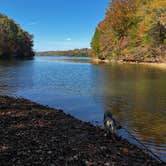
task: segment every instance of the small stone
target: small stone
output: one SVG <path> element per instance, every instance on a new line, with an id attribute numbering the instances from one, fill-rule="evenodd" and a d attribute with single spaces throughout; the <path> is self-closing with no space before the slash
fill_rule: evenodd
<path id="1" fill-rule="evenodd" d="M 107 147 L 103 146 L 100 147 L 100 148 L 102 151 L 107 150 Z"/>
<path id="2" fill-rule="evenodd" d="M 74 160 L 78 160 L 78 156 L 76 155 L 74 156 L 73 157 Z"/>
<path id="3" fill-rule="evenodd" d="M 52 154 L 52 151 L 49 151 L 46 153 L 51 154 Z"/>
<path id="4" fill-rule="evenodd" d="M 103 165 L 105 166 L 111 166 L 110 163 L 109 164 L 108 162 Z"/>

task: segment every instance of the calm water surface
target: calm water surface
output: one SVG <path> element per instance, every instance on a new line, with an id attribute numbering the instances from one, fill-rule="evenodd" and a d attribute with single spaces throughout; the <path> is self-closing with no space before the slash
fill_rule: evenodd
<path id="1" fill-rule="evenodd" d="M 91 123 L 102 125 L 103 121 L 103 115 L 105 111 L 111 111 L 116 119 L 136 137 L 140 140 L 150 149 L 162 159 L 166 161 L 166 81 L 166 70 L 162 70 L 157 68 L 142 65 L 124 64 L 117 64 L 107 65 L 103 64 L 99 65 L 91 64 L 89 58 L 83 58 L 38 56 L 34 60 L 24 61 L 0 61 L 0 95 L 8 95 L 21 96 L 46 105 L 57 108 L 60 108 L 73 115 L 83 120 L 93 122 Z M 130 140 L 130 137 L 124 131 L 120 131 L 119 133 Z"/>

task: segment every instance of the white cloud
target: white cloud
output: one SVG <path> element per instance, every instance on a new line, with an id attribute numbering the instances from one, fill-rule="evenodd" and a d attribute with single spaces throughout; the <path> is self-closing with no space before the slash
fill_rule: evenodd
<path id="1" fill-rule="evenodd" d="M 65 40 L 70 41 L 71 41 L 71 38 L 68 38 Z"/>
<path id="2" fill-rule="evenodd" d="M 30 25 L 36 25 L 38 23 L 36 22 L 30 22 L 26 25 L 32 26 Z"/>

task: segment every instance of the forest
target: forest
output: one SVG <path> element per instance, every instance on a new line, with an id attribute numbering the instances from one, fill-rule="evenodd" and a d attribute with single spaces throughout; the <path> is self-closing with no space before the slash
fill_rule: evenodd
<path id="1" fill-rule="evenodd" d="M 82 57 L 90 56 L 90 54 L 91 50 L 87 48 L 83 48 L 81 49 L 68 50 L 62 51 L 50 51 L 40 52 L 36 52 L 36 55 L 43 55 L 54 56 L 58 55 L 56 56 L 84 56 Z"/>
<path id="2" fill-rule="evenodd" d="M 166 62 L 166 0 L 112 0 L 109 4 L 108 10 L 107 8 L 106 13 L 105 19 L 100 22 L 97 27 L 94 35 L 92 39 L 91 44 L 92 50 L 91 55 L 98 58 L 102 60 L 106 59 L 113 60 L 127 61 L 142 62 Z"/>
<path id="3" fill-rule="evenodd" d="M 24 57 L 30 57 L 34 56 L 33 47 L 33 36 L 28 33 L 21 28 L 20 25 L 16 24 L 13 20 L 2 14 L 0 14 L 0 57 L 3 58 Z"/>

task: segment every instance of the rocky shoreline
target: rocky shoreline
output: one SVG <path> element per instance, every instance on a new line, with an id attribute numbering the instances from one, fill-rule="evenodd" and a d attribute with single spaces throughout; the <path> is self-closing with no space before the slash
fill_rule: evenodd
<path id="1" fill-rule="evenodd" d="M 164 163 L 160 163 L 151 157 L 149 154 L 119 137 L 116 136 L 112 137 L 108 137 L 104 136 L 104 130 L 99 127 L 90 124 L 79 120 L 69 115 L 66 115 L 63 111 L 50 108 L 35 103 L 25 99 L 4 96 L 0 96 L 0 166 L 29 166 L 33 165 L 48 166 L 85 166 L 108 166 L 115 165 L 113 166 L 130 165 L 150 165 L 148 166 L 164 165 Z"/>
<path id="2" fill-rule="evenodd" d="M 157 62 L 159 63 L 155 62 L 148 62 L 144 61 L 146 62 L 132 61 L 118 60 L 111 60 L 107 59 L 103 60 L 96 58 L 94 58 L 90 61 L 93 63 L 99 64 L 100 63 L 110 64 L 111 63 L 126 64 L 136 64 L 145 65 L 153 67 L 156 67 L 162 69 L 166 69 L 166 63 L 162 62 L 164 63 Z"/>

